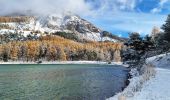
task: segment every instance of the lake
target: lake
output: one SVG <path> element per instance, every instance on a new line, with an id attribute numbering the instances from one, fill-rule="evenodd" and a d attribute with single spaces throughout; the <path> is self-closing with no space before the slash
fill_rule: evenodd
<path id="1" fill-rule="evenodd" d="M 41 65 L 0 65 L 0 100 L 104 100 L 107 98 L 112 97 L 116 93 L 122 91 L 122 88 L 126 87 L 125 86 L 125 81 L 127 80 L 127 76 L 128 70 L 125 68 L 121 66 L 117 65 L 106 65 L 84 64 L 52 65 L 43 65 L 39 64 Z"/>

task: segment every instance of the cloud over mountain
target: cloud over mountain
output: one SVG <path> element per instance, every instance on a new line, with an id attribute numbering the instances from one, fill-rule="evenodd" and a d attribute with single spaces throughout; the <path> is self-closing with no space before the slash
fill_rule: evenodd
<path id="1" fill-rule="evenodd" d="M 71 0 L 0 0 L 0 7 L 1 15 L 9 14 L 9 13 L 21 11 L 22 12 L 31 11 L 29 10 L 33 11 L 33 13 L 41 14 L 56 13 L 60 13 L 66 11 L 70 11 L 74 13 L 89 13 L 90 11 L 90 5 L 83 0 L 73 0 L 75 1 Z"/>
<path id="2" fill-rule="evenodd" d="M 59 14 L 70 11 L 71 12 L 77 14 L 86 19 L 92 22 L 99 27 L 104 30 L 109 30 L 109 31 L 114 33 L 122 31 L 124 33 L 135 32 L 133 31 L 141 32 L 141 34 L 149 34 L 153 26 L 161 26 L 165 20 L 166 16 L 170 11 L 170 0 L 0 0 L 0 15 L 4 15 L 17 12 L 24 12 L 28 14 L 30 11 L 35 14 L 48 14 L 52 13 Z M 119 30 L 117 31 L 114 30 Z"/>
<path id="3" fill-rule="evenodd" d="M 18 12 L 18 11 L 22 12 L 33 11 L 33 13 L 40 14 L 58 13 L 63 13 L 61 12 L 69 11 L 77 14 L 84 15 L 95 15 L 96 13 L 98 14 L 103 12 L 107 12 L 109 10 L 115 11 L 124 10 L 133 10 L 136 6 L 137 0 L 0 0 L 0 5 L 1 15 L 3 15 L 8 14 L 12 12 Z"/>

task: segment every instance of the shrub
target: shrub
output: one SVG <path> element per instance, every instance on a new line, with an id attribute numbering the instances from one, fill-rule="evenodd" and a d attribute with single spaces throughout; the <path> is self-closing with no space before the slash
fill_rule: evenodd
<path id="1" fill-rule="evenodd" d="M 53 35 L 57 35 L 63 37 L 67 39 L 70 39 L 75 41 L 79 41 L 78 37 L 73 33 L 60 32 L 55 32 L 57 33 L 53 33 Z"/>

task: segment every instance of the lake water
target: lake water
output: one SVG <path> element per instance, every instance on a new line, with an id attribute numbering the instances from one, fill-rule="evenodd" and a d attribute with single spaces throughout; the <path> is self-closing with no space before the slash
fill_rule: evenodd
<path id="1" fill-rule="evenodd" d="M 114 93 L 120 92 L 125 85 L 126 78 L 128 71 L 126 68 L 120 66 L 114 65 L 0 65 L 0 100 L 105 100 L 105 98 L 108 98 L 114 95 L 116 94 Z"/>

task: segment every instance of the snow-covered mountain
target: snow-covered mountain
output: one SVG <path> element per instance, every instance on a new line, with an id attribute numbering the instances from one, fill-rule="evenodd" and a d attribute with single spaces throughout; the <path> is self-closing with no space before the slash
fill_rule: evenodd
<path id="1" fill-rule="evenodd" d="M 67 13 L 63 14 L 54 14 L 43 16 L 38 16 L 34 17 L 28 16 L 21 16 L 17 17 L 13 16 L 3 17 L 0 18 L 0 34 L 4 34 L 8 32 L 12 32 L 10 33 L 16 32 L 16 31 L 24 34 L 24 36 L 26 36 L 30 33 L 35 33 L 39 35 L 47 35 L 43 33 L 47 33 L 50 34 L 58 32 L 74 33 L 78 38 L 82 40 L 101 41 L 110 41 L 117 42 L 121 41 L 121 38 L 113 38 L 105 36 L 103 38 L 102 33 L 103 31 L 95 26 L 91 23 L 84 19 L 83 19 L 77 15 L 70 13 Z"/>

